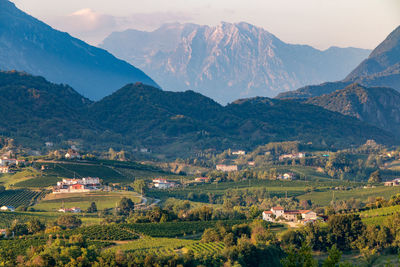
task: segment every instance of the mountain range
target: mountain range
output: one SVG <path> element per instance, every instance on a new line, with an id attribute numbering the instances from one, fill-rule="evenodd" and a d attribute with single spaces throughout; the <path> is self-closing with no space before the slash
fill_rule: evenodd
<path id="1" fill-rule="evenodd" d="M 0 70 L 13 70 L 24 71 L 36 75 L 40 75 L 53 82 L 67 84 L 73 87 L 81 94 L 93 100 L 98 100 L 126 84 L 139 81 L 154 86 L 158 86 L 153 80 L 140 70 L 124 61 L 118 59 L 106 51 L 102 49 L 91 46 L 80 40 L 72 37 L 66 33 L 58 31 L 18 9 L 15 5 L 7 0 L 0 0 Z"/>
<path id="2" fill-rule="evenodd" d="M 343 78 L 363 60 L 367 57 L 370 51 L 365 49 L 332 47 L 324 51 L 318 50 L 306 45 L 294 45 L 285 43 L 272 34 L 262 28 L 246 23 L 229 23 L 223 22 L 216 26 L 205 26 L 193 24 L 166 24 L 156 30 L 149 32 L 134 30 L 129 30 L 122 32 L 115 32 L 106 38 L 100 46 L 121 58 L 141 68 L 152 77 L 164 90 L 177 91 L 193 90 L 224 104 L 244 97 L 265 96 L 272 97 L 281 92 L 295 89 L 301 86 L 327 81 L 334 81 Z"/>
<path id="3" fill-rule="evenodd" d="M 43 78 L 15 72 L 0 72 L 0 101 L 5 104 L 0 106 L 0 135 L 16 138 L 17 142 L 41 147 L 44 141 L 51 141 L 58 145 L 73 140 L 86 148 L 105 149 L 110 147 L 127 149 L 137 147 L 146 147 L 156 152 L 174 155 L 188 154 L 207 149 L 248 148 L 274 141 L 297 140 L 328 148 L 364 144 L 369 138 L 384 144 L 393 144 L 398 141 L 393 134 L 362 122 L 357 119 L 313 105 L 295 101 L 264 98 L 254 98 L 238 100 L 226 106 L 222 106 L 213 100 L 193 91 L 179 92 L 171 92 L 139 83 L 127 85 L 99 101 L 95 102 L 83 97 L 69 86 L 50 83 Z"/>
<path id="4" fill-rule="evenodd" d="M 305 99 L 331 93 L 337 90 L 343 89 L 347 86 L 353 83 L 358 83 L 365 86 L 372 87 L 389 87 L 400 91 L 400 25 L 394 31 L 390 33 L 386 39 L 373 50 L 367 59 L 363 61 L 341 81 L 324 83 L 319 85 L 305 86 L 294 91 L 286 92 L 279 94 L 276 98 L 283 99 Z"/>

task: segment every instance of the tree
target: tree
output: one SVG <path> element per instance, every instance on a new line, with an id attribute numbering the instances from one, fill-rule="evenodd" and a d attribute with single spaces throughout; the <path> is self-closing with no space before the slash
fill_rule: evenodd
<path id="1" fill-rule="evenodd" d="M 133 201 L 129 198 L 123 197 L 120 202 L 118 206 L 119 212 L 120 214 L 125 215 L 129 215 L 133 210 L 134 212 L 134 205 Z"/>
<path id="2" fill-rule="evenodd" d="M 82 222 L 79 218 L 74 215 L 61 215 L 57 220 L 57 225 L 58 225 L 64 228 L 71 229 L 81 226 Z"/>
<path id="3" fill-rule="evenodd" d="M 318 266 L 318 262 L 312 257 L 312 252 L 311 248 L 306 245 L 305 246 L 304 242 L 300 249 L 296 249 L 292 247 L 287 251 L 287 257 L 281 260 L 281 264 L 285 267 L 316 267 Z"/>
<path id="4" fill-rule="evenodd" d="M 135 191 L 141 194 L 143 194 L 143 190 L 146 184 L 145 184 L 144 180 L 140 179 L 136 179 L 134 182 L 133 187 Z"/>
<path id="5" fill-rule="evenodd" d="M 328 255 L 327 259 L 323 262 L 323 267 L 335 267 L 340 261 L 342 253 L 339 249 L 337 249 L 336 245 L 333 245 L 329 251 L 328 250 Z"/>
<path id="6" fill-rule="evenodd" d="M 216 242 L 221 240 L 221 237 L 217 230 L 216 230 L 212 228 L 209 228 L 205 230 L 202 236 L 202 237 L 201 241 L 206 243 L 211 242 Z"/>
<path id="7" fill-rule="evenodd" d="M 368 181 L 370 183 L 378 183 L 382 181 L 381 178 L 380 172 L 381 171 L 377 170 L 372 173 L 371 174 Z"/>
<path id="8" fill-rule="evenodd" d="M 33 234 L 44 230 L 45 229 L 45 225 L 38 219 L 37 218 L 33 218 L 28 221 L 27 226 L 29 233 Z"/>
<path id="9" fill-rule="evenodd" d="M 87 212 L 90 213 L 95 213 L 99 210 L 97 210 L 97 206 L 95 202 L 92 202 L 90 206 L 88 207 Z"/>
<path id="10" fill-rule="evenodd" d="M 11 234 L 12 233 L 16 236 L 27 235 L 28 233 L 28 228 L 26 224 L 20 223 L 16 221 L 15 221 L 9 230 Z"/>
<path id="11" fill-rule="evenodd" d="M 361 235 L 362 235 L 365 229 L 365 225 L 363 224 L 359 215 L 352 214 L 350 215 L 333 215 L 329 217 L 328 222 L 328 240 L 332 245 L 335 244 L 342 251 L 346 250 L 350 250 L 353 242 Z"/>

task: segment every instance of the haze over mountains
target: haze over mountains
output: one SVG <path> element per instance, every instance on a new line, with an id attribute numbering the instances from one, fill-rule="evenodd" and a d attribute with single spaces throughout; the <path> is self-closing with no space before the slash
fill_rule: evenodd
<path id="1" fill-rule="evenodd" d="M 80 40 L 72 37 L 68 34 L 56 30 L 16 8 L 14 4 L 6 0 L 0 0 L 0 70 L 14 70 L 23 71 L 37 75 L 41 75 L 54 82 L 68 84 L 86 97 L 97 100 L 111 93 L 126 84 L 132 82 L 140 81 L 157 87 L 155 82 L 140 70 L 125 62 L 116 58 L 105 50 L 91 46 Z"/>
<path id="2" fill-rule="evenodd" d="M 313 97 L 331 93 L 337 90 L 344 88 L 352 83 L 358 83 L 367 86 L 389 87 L 400 91 L 400 25 L 378 46 L 374 49 L 367 59 L 362 62 L 343 80 L 337 82 L 325 83 L 319 85 L 307 86 L 294 91 L 282 93 L 276 97 L 282 99 L 289 98 L 294 98 L 301 99 Z"/>
<path id="3" fill-rule="evenodd" d="M 215 27 L 190 24 L 167 24 L 152 32 L 146 32 L 134 30 L 113 33 L 105 39 L 101 47 L 139 67 L 151 76 L 163 89 L 174 91 L 194 90 L 224 104 L 240 98 L 258 96 L 274 96 L 281 92 L 295 89 L 301 86 L 318 83 L 325 81 L 334 81 L 343 78 L 363 60 L 367 57 L 370 51 L 365 49 L 332 47 L 324 51 L 318 50 L 306 45 L 294 45 L 285 43 L 272 34 L 261 28 L 245 23 L 239 23 L 233 24 L 223 22 Z"/>

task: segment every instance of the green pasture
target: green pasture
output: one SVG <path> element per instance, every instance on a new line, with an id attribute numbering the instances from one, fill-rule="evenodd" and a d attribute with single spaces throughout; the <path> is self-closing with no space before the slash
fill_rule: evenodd
<path id="1" fill-rule="evenodd" d="M 135 203 L 139 203 L 141 200 L 137 193 L 124 191 L 119 192 L 98 192 L 76 193 L 54 194 L 49 194 L 37 204 L 34 207 L 35 209 L 43 211 L 55 211 L 59 209 L 63 206 L 66 208 L 78 207 L 84 210 L 88 208 L 92 202 L 95 202 L 98 210 L 110 209 L 116 207 L 122 198 L 125 197 L 132 199 Z"/>
<path id="2" fill-rule="evenodd" d="M 311 200 L 315 204 L 323 206 L 329 205 L 332 200 L 346 200 L 352 198 L 357 199 L 361 201 L 366 201 L 370 197 L 385 197 L 383 198 L 388 199 L 393 195 L 400 193 L 400 187 L 389 187 L 379 186 L 374 188 L 359 188 L 348 190 L 331 190 L 320 192 L 312 192 L 308 193 L 298 196 L 298 199 L 303 200 L 301 199 Z"/>

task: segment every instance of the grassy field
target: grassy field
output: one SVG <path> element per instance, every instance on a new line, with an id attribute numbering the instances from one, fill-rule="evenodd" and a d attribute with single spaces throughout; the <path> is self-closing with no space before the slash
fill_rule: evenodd
<path id="1" fill-rule="evenodd" d="M 88 208 L 92 202 L 96 203 L 98 210 L 102 210 L 112 208 L 116 206 L 123 197 L 127 197 L 132 199 L 136 203 L 140 202 L 141 200 L 137 193 L 131 192 L 124 191 L 120 192 L 98 192 L 78 193 L 56 194 L 49 194 L 37 204 L 33 207 L 36 209 L 46 211 L 55 211 L 59 209 L 64 205 L 65 208 L 79 207 L 83 210 Z"/>
<path id="2" fill-rule="evenodd" d="M 269 192 L 270 196 L 285 197 L 287 192 L 287 197 L 293 197 L 305 194 L 307 189 L 314 189 L 325 192 L 327 189 L 338 186 L 349 186 L 358 185 L 360 184 L 346 181 L 335 180 L 315 181 L 309 181 L 297 180 L 291 181 L 269 180 L 252 180 L 235 182 L 231 181 L 219 183 L 214 183 L 193 185 L 173 190 L 150 190 L 148 193 L 149 196 L 161 199 L 164 199 L 174 197 L 180 199 L 186 198 L 189 193 L 211 193 L 217 196 L 224 194 L 228 190 L 256 190 L 265 188 Z"/>
<path id="3" fill-rule="evenodd" d="M 359 253 L 343 253 L 340 262 L 342 263 L 346 262 L 351 264 L 351 266 L 368 266 L 380 267 L 399 266 L 399 256 L 395 254 L 379 255 L 378 253 L 373 259 L 373 261 L 369 266 L 366 262 L 363 258 Z M 319 266 L 322 266 L 323 261 L 328 257 L 327 253 L 323 253 L 318 252 L 314 253 L 314 257 L 318 260 L 321 265 Z"/>
<path id="4" fill-rule="evenodd" d="M 17 183 L 21 182 L 40 176 L 40 172 L 35 169 L 31 167 L 26 167 L 28 168 L 25 168 L 21 171 L 14 174 L 0 174 L 0 184 L 6 187 L 7 188 L 11 188 Z"/>
<path id="5" fill-rule="evenodd" d="M 375 188 L 360 188 L 349 190 L 342 190 L 344 191 L 336 190 L 331 190 L 324 192 L 312 192 L 304 194 L 298 197 L 301 201 L 302 199 L 311 200 L 313 203 L 324 206 L 329 205 L 332 199 L 337 200 L 344 200 L 354 198 L 362 201 L 366 201 L 370 197 L 374 197 L 381 196 L 388 199 L 393 195 L 400 193 L 400 187 L 389 187 L 379 186 Z"/>
<path id="6" fill-rule="evenodd" d="M 20 222 L 27 222 L 32 218 L 36 218 L 44 222 L 49 222 L 54 221 L 60 216 L 64 213 L 52 212 L 0 212 L 0 228 L 10 227 L 12 223 L 16 220 Z M 90 225 L 99 224 L 103 219 L 98 217 L 95 215 L 90 215 L 92 216 L 81 214 L 76 215 L 82 220 L 83 225 Z"/>

